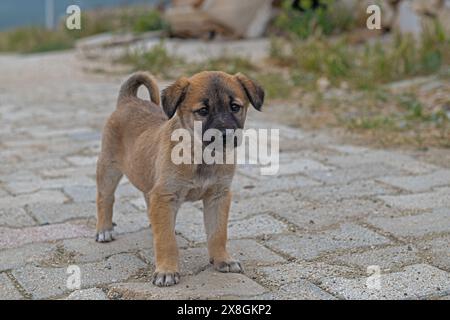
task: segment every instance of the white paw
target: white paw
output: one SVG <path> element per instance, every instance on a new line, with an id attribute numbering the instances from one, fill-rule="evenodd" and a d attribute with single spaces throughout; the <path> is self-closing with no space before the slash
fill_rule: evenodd
<path id="1" fill-rule="evenodd" d="M 107 230 L 99 232 L 96 234 L 96 238 L 95 238 L 97 242 L 104 243 L 110 242 L 114 240 L 114 233 L 112 228 L 111 230 Z"/>

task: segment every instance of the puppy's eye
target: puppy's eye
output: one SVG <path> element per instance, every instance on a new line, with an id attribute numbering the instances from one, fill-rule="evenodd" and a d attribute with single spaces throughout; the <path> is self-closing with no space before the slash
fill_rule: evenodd
<path id="1" fill-rule="evenodd" d="M 205 107 L 203 108 L 202 108 L 198 110 L 195 111 L 195 113 L 197 113 L 199 115 L 204 117 L 208 115 L 209 113 L 209 109 Z"/>
<path id="2" fill-rule="evenodd" d="M 234 103 L 231 106 L 231 111 L 235 113 L 239 112 L 240 111 L 242 107 L 238 104 Z"/>

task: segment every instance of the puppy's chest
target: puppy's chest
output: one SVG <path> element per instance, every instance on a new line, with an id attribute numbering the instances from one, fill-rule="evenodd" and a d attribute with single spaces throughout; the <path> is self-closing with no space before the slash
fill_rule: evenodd
<path id="1" fill-rule="evenodd" d="M 208 169 L 200 168 L 195 174 L 190 184 L 188 193 L 186 197 L 188 201 L 195 201 L 201 199 L 206 192 L 212 188 L 217 188 L 228 187 L 231 183 L 233 176 L 232 174 L 222 172 L 212 169 Z"/>

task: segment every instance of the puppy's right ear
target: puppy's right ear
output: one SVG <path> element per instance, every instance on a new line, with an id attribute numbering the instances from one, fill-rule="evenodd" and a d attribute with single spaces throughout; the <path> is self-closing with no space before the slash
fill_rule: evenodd
<path id="1" fill-rule="evenodd" d="M 179 79 L 174 83 L 170 86 L 162 91 L 162 106 L 164 111 L 169 118 L 170 119 L 175 115 L 176 111 L 180 104 L 184 101 L 187 91 L 189 87 L 189 82 L 187 78 L 183 77 Z"/>

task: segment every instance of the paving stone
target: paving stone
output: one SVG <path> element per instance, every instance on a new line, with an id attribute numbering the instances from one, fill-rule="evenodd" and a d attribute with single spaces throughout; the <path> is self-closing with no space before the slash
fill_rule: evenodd
<path id="1" fill-rule="evenodd" d="M 0 226 L 13 227 L 23 227 L 32 226 L 36 224 L 34 220 L 29 216 L 23 208 L 0 208 Z"/>
<path id="2" fill-rule="evenodd" d="M 331 170 L 331 168 L 326 166 L 319 162 L 311 159 L 307 159 L 297 158 L 297 159 L 284 163 L 280 161 L 279 165 L 278 170 L 274 176 L 282 176 L 302 174 L 309 171 L 320 170 Z M 258 178 L 262 175 L 261 167 L 256 165 L 247 165 L 239 167 L 242 172 L 250 176 Z"/>
<path id="3" fill-rule="evenodd" d="M 277 213 L 286 209 L 304 206 L 304 204 L 297 200 L 292 194 L 285 192 L 276 192 L 254 197 L 250 200 L 251 199 L 238 199 L 240 198 L 233 199 L 230 211 L 230 219 L 239 219 L 244 218 L 250 215 L 256 214 L 267 213 L 272 212 Z"/>
<path id="4" fill-rule="evenodd" d="M 290 283 L 296 282 L 302 279 L 306 279 L 315 282 L 313 283 L 320 282 L 319 280 L 324 277 L 351 275 L 357 274 L 356 270 L 349 267 L 329 264 L 321 262 L 303 262 L 299 263 L 291 263 L 280 265 L 263 267 L 258 269 L 257 272 L 261 277 L 261 281 L 265 284 L 278 287 Z"/>
<path id="5" fill-rule="evenodd" d="M 256 195 L 280 191 L 289 190 L 305 187 L 319 186 L 320 183 L 309 178 L 302 176 L 261 176 L 257 178 L 241 178 L 237 183 L 233 182 L 232 189 L 234 199 L 239 198 L 251 198 Z"/>
<path id="6" fill-rule="evenodd" d="M 181 277 L 180 283 L 176 286 L 165 288 L 160 288 L 155 286 L 150 283 L 123 283 L 111 285 L 108 297 L 112 298 L 119 297 L 122 299 L 137 299 L 142 300 L 165 299 L 171 300 L 184 299 L 208 299 L 225 298 L 230 296 L 249 297 L 262 294 L 267 290 L 242 274 L 230 273 L 229 274 L 221 273 L 208 269 L 195 276 Z"/>
<path id="7" fill-rule="evenodd" d="M 420 250 L 424 251 L 424 254 L 431 264 L 445 270 L 450 271 L 450 253 L 449 248 L 450 240 L 450 236 L 446 236 L 437 238 L 418 243 L 417 245 Z"/>
<path id="8" fill-rule="evenodd" d="M 95 185 L 95 181 L 89 177 L 83 176 L 75 176 L 77 177 L 54 179 L 42 179 L 30 181 L 17 181 L 9 183 L 6 185 L 9 191 L 14 194 L 18 194 L 31 193 L 43 189 L 58 189 L 63 188 L 66 186 L 70 186 L 74 185 L 79 186 L 91 186 Z"/>
<path id="9" fill-rule="evenodd" d="M 349 145 L 342 145 L 328 144 L 330 145 L 326 145 L 326 147 L 340 152 L 346 154 L 360 154 L 365 153 L 370 151 L 370 149 L 362 147 Z"/>
<path id="10" fill-rule="evenodd" d="M 378 216 L 398 214 L 396 210 L 388 207 L 380 201 L 375 201 L 360 199 L 346 199 L 339 201 L 329 201 L 318 204 L 303 202 L 303 207 L 300 202 L 298 207 L 294 209 L 277 210 L 277 214 L 302 229 L 309 230 L 319 230 L 335 224 L 347 221 L 352 219 L 356 219 L 367 216 Z"/>
<path id="11" fill-rule="evenodd" d="M 68 200 L 62 192 L 54 190 L 42 190 L 31 194 L 15 196 L 9 196 L 0 198 L 0 208 L 11 207 L 23 207 L 24 205 L 38 203 L 63 203 Z"/>
<path id="12" fill-rule="evenodd" d="M 20 300 L 24 299 L 22 295 L 20 293 L 16 288 L 13 283 L 8 277 L 5 273 L 0 273 L 0 300 Z"/>
<path id="13" fill-rule="evenodd" d="M 103 291 L 102 289 L 96 288 L 90 288 L 92 289 L 77 290 L 70 294 L 65 300 L 108 300 L 107 296 L 106 295 Z"/>
<path id="14" fill-rule="evenodd" d="M 230 239 L 245 238 L 262 236 L 268 234 L 273 234 L 282 233 L 288 231 L 287 225 L 282 222 L 275 219 L 269 215 L 265 214 L 249 217 L 248 219 L 238 220 L 229 221 L 228 228 L 228 234 Z"/>
<path id="15" fill-rule="evenodd" d="M 450 185 L 450 170 L 440 170 L 429 174 L 417 176 L 400 176 L 386 177 L 378 179 L 378 180 L 388 184 L 408 191 L 415 192 L 420 192 L 427 191 L 435 187 L 439 187 L 443 186 Z"/>
<path id="16" fill-rule="evenodd" d="M 313 170 L 306 172 L 306 175 L 312 178 L 327 184 L 346 184 L 356 180 L 363 180 L 395 174 L 405 174 L 405 172 L 389 165 L 381 163 L 370 164 L 356 165 L 350 168 L 339 169 L 333 170 Z"/>
<path id="17" fill-rule="evenodd" d="M 248 239 L 244 240 L 232 240 L 228 241 L 227 246 L 229 253 L 235 258 L 239 260 L 244 263 L 244 269 L 246 265 L 251 267 L 258 266 L 268 265 L 276 263 L 280 263 L 285 261 L 285 259 L 266 248 L 255 241 Z"/>
<path id="18" fill-rule="evenodd" d="M 96 156 L 71 156 L 66 158 L 68 162 L 76 166 L 95 166 L 97 162 L 98 157 Z"/>
<path id="19" fill-rule="evenodd" d="M 64 187 L 64 193 L 68 195 L 74 202 L 95 202 L 96 200 L 96 187 L 94 186 L 69 186 L 71 185 Z"/>
<path id="20" fill-rule="evenodd" d="M 267 293 L 261 296 L 255 298 L 257 299 L 272 300 L 336 300 L 336 298 L 331 295 L 313 284 L 305 280 L 300 280 L 295 282 L 281 286 L 280 288 L 273 292 Z"/>
<path id="21" fill-rule="evenodd" d="M 96 170 L 95 172 L 95 168 L 89 167 L 70 167 L 66 168 L 46 169 L 44 169 L 39 171 L 40 176 L 45 179 L 69 178 L 75 177 L 80 175 L 83 176 L 95 176 Z"/>
<path id="22" fill-rule="evenodd" d="M 327 252 L 338 250 L 372 246 L 389 243 L 388 239 L 367 229 L 354 224 L 343 224 L 336 228 L 331 230 L 315 233 L 292 235 L 281 235 L 267 241 L 268 246 L 299 259 L 313 259 Z"/>
<path id="23" fill-rule="evenodd" d="M 430 172 L 437 169 L 436 166 L 418 161 L 408 156 L 403 155 L 390 151 L 376 150 L 378 151 L 369 151 L 367 152 L 341 156 L 331 157 L 328 159 L 328 163 L 332 165 L 344 168 L 350 168 L 358 165 L 362 165 L 378 163 L 384 163 L 402 170 L 417 174 L 422 174 Z"/>
<path id="24" fill-rule="evenodd" d="M 24 245 L 19 248 L 15 248 L 3 250 L 0 251 L 0 271 L 6 271 L 4 270 L 14 269 L 23 266 L 28 263 L 36 263 L 49 257 L 56 249 L 56 245 L 47 243 L 34 243 L 32 244 Z"/>
<path id="25" fill-rule="evenodd" d="M 176 228 L 176 232 L 182 235 L 190 241 L 197 242 L 202 242 L 206 241 L 206 238 L 203 220 L 203 212 L 190 203 L 184 203 L 180 209 L 177 215 Z"/>
<path id="26" fill-rule="evenodd" d="M 321 186 L 306 188 L 300 188 L 294 191 L 295 193 L 304 198 L 324 202 L 332 200 L 338 200 L 371 196 L 395 193 L 395 190 L 370 180 L 365 181 L 357 181 L 342 185 L 337 185 Z"/>
<path id="27" fill-rule="evenodd" d="M 369 266 L 378 266 L 383 270 L 387 270 L 417 263 L 421 260 L 418 254 L 418 250 L 410 245 L 405 245 L 403 246 L 398 246 L 383 248 L 371 249 L 364 252 L 354 252 L 347 254 L 341 255 L 335 258 L 332 258 L 331 261 L 347 265 L 354 265 L 366 271 Z"/>
<path id="28" fill-rule="evenodd" d="M 146 264 L 142 261 L 133 255 L 127 254 L 123 254 L 113 256 L 102 262 L 79 265 L 81 278 L 81 288 L 85 288 L 122 281 L 137 273 L 141 269 L 146 268 Z M 67 273 L 68 269 L 66 267 L 62 268 L 42 268 L 29 265 L 13 271 L 14 276 L 26 291 L 30 293 L 34 299 L 45 299 L 51 297 L 55 297 L 71 291 L 67 286 L 68 279 L 73 273 Z"/>
<path id="29" fill-rule="evenodd" d="M 27 207 L 30 213 L 42 224 L 59 223 L 70 219 L 85 218 L 95 217 L 96 213 L 96 207 L 94 203 L 68 203 L 64 204 L 52 203 L 40 203 L 38 204 L 33 204 Z"/>
<path id="30" fill-rule="evenodd" d="M 92 236 L 95 231 L 83 224 L 67 223 L 59 224 L 40 226 L 23 228 L 21 229 L 15 229 L 0 227 L 0 233 L 3 237 L 0 237 L 0 249 L 6 248 L 17 247 L 30 243 L 47 242 L 62 239 L 91 236 Z"/>
<path id="31" fill-rule="evenodd" d="M 446 187 L 444 188 L 438 188 L 430 192 L 407 195 L 389 196 L 380 196 L 379 198 L 381 199 L 391 206 L 396 207 L 401 209 L 420 210 L 424 210 L 436 208 L 450 207 L 450 197 L 448 196 L 450 193 L 450 188 Z"/>
<path id="32" fill-rule="evenodd" d="M 351 279 L 340 277 L 328 278 L 323 280 L 321 287 L 334 294 L 342 297 L 346 299 L 356 299 L 360 300 L 373 299 L 418 299 L 433 295 L 442 295 L 442 293 L 450 292 L 450 273 L 425 264 L 415 264 L 417 265 L 407 266 L 400 272 L 385 274 L 382 273 L 380 279 L 380 286 L 381 290 L 367 287 L 367 277 Z"/>
<path id="33" fill-rule="evenodd" d="M 115 237 L 115 241 L 108 243 L 96 243 L 94 237 L 64 240 L 62 243 L 66 251 L 70 252 L 72 255 L 72 259 L 77 263 L 82 263 L 98 261 L 113 255 L 120 253 L 138 252 L 145 249 L 149 252 L 153 252 L 153 240 L 151 230 L 147 229 L 138 232 L 123 234 Z M 188 246 L 187 241 L 180 237 L 177 237 L 178 246 L 181 248 Z M 146 257 L 147 261 L 152 262 L 154 258 L 148 259 L 150 255 Z"/>
<path id="34" fill-rule="evenodd" d="M 434 233 L 450 232 L 450 209 L 445 208 L 443 209 L 436 209 L 432 212 L 414 215 L 398 217 L 377 217 L 368 219 L 369 223 L 379 228 L 396 236 L 405 237 L 420 237 Z"/>

